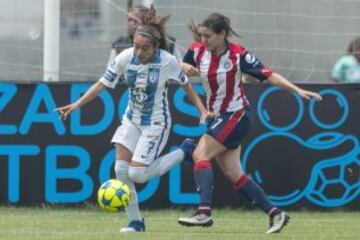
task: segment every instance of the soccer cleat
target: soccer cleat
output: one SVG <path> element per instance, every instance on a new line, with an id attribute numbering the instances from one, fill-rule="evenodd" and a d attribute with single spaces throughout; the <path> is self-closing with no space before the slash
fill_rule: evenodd
<path id="1" fill-rule="evenodd" d="M 129 223 L 127 227 L 124 227 L 120 229 L 120 233 L 124 233 L 139 232 L 144 232 L 145 230 L 145 228 L 144 219 L 141 221 L 134 220 Z"/>
<path id="2" fill-rule="evenodd" d="M 275 215 L 271 217 L 270 218 L 269 223 L 270 227 L 269 228 L 266 232 L 267 234 L 274 233 L 278 233 L 288 224 L 290 217 L 284 212 L 282 211 Z"/>
<path id="3" fill-rule="evenodd" d="M 190 227 L 194 226 L 211 227 L 213 224 L 214 223 L 212 219 L 211 213 L 209 214 L 206 213 L 198 210 L 192 216 L 178 219 L 178 223 L 181 225 Z"/>
<path id="4" fill-rule="evenodd" d="M 182 149 L 185 155 L 184 156 L 184 162 L 185 164 L 189 164 L 193 163 L 192 154 L 196 146 L 195 140 L 188 138 L 183 141 L 184 142 L 180 145 L 180 149 Z"/>

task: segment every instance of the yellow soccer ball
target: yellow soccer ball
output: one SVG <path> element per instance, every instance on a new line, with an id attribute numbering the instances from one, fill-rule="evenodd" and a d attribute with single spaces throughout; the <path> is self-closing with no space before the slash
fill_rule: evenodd
<path id="1" fill-rule="evenodd" d="M 98 190 L 97 199 L 100 206 L 107 211 L 112 212 L 117 212 L 123 209 L 129 205 L 130 199 L 130 191 L 128 186 L 122 182 L 118 180 L 114 179 L 110 179 L 103 183 Z"/>

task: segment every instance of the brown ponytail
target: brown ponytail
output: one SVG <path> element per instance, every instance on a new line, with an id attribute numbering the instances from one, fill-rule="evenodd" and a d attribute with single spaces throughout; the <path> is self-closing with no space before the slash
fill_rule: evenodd
<path id="1" fill-rule="evenodd" d="M 195 40 L 200 40 L 201 38 L 198 28 L 201 26 L 206 27 L 210 29 L 217 34 L 219 34 L 223 31 L 227 32 L 226 33 L 226 38 L 232 35 L 234 35 L 240 38 L 241 36 L 234 31 L 231 27 L 229 18 L 221 14 L 217 13 L 212 13 L 200 24 L 196 24 L 192 21 L 188 27 L 192 33 Z"/>
<path id="2" fill-rule="evenodd" d="M 135 33 L 139 34 L 150 39 L 151 42 L 156 46 L 162 49 L 167 50 L 168 50 L 168 46 L 166 38 L 165 27 L 166 22 L 169 20 L 170 16 L 171 15 L 159 16 L 156 15 L 156 11 L 153 5 L 152 4 L 147 14 L 144 16 L 143 21 L 143 25 L 139 26 L 136 30 Z"/>

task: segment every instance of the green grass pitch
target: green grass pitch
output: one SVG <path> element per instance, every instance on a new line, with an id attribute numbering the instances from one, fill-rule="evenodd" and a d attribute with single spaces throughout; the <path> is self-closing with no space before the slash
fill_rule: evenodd
<path id="1" fill-rule="evenodd" d="M 204 240 L 211 239 L 215 240 L 228 239 L 250 240 L 263 239 L 311 240 L 346 239 L 353 240 L 360 239 L 360 212 L 343 212 L 339 211 L 323 212 L 312 212 L 306 211 L 288 212 L 291 217 L 290 223 L 281 234 L 265 235 L 268 223 L 266 215 L 259 211 L 234 210 L 226 209 L 215 209 L 213 213 L 215 224 L 210 228 L 190 228 L 177 225 L 177 217 L 191 215 L 191 210 L 184 211 L 178 210 L 161 210 L 143 211 L 147 229 L 146 233 L 120 234 L 119 229 L 127 224 L 125 213 L 108 213 L 96 207 L 68 208 L 51 207 L 35 208 L 0 207 L 0 239 L 13 239 L 17 240 L 34 239 L 54 239 L 64 240 L 68 239 L 85 240 L 99 240 L 104 239 L 108 240 L 119 239 L 152 239 L 156 240 L 165 239 L 174 240 L 178 239 L 191 240 L 199 239 Z"/>

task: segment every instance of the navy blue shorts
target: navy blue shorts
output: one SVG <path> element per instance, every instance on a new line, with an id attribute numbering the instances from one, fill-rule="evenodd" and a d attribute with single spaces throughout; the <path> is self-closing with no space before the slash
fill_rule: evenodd
<path id="1" fill-rule="evenodd" d="M 211 121 L 206 132 L 207 134 L 211 136 L 228 149 L 235 149 L 240 146 L 243 139 L 249 132 L 251 127 L 252 121 L 252 115 L 250 106 L 235 112 L 230 112 L 219 115 L 215 119 Z"/>

